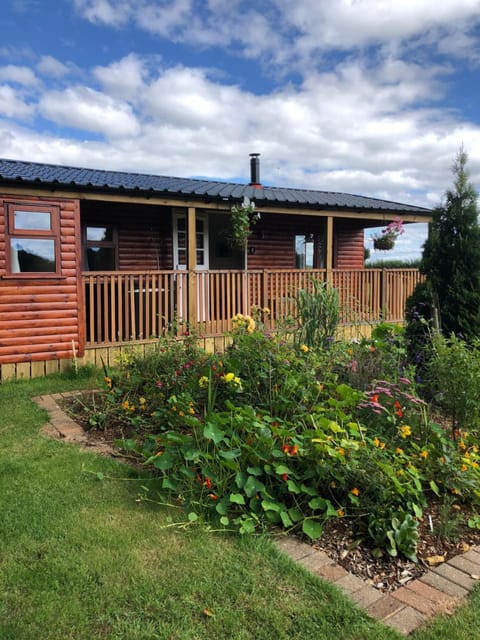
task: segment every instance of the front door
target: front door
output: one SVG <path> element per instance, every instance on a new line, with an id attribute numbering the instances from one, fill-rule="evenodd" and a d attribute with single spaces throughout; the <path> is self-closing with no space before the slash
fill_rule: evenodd
<path id="1" fill-rule="evenodd" d="M 196 259 L 195 270 L 197 274 L 197 321 L 207 321 L 208 297 L 208 272 L 209 265 L 208 220 L 207 215 L 197 214 L 196 219 Z M 174 212 L 173 219 L 173 247 L 174 269 L 180 271 L 187 271 L 188 247 L 188 220 L 186 212 L 181 212 Z M 185 300 L 186 293 L 184 289 L 186 280 L 182 276 L 178 280 L 178 313 L 181 319 L 186 316 Z"/>

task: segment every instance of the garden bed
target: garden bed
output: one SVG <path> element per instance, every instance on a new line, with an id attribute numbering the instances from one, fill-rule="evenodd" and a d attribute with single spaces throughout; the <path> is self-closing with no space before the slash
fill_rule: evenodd
<path id="1" fill-rule="evenodd" d="M 480 530 L 467 527 L 469 511 L 466 506 L 452 500 L 446 513 L 445 506 L 431 493 L 429 503 L 418 523 L 417 564 L 401 557 L 391 557 L 384 553 L 381 557 L 376 556 L 367 539 L 361 537 L 353 529 L 349 518 L 329 518 L 324 524 L 322 537 L 312 542 L 313 546 L 324 551 L 336 562 L 350 572 L 383 591 L 392 591 L 425 573 L 429 568 L 468 550 L 470 546 L 480 544 Z M 130 464 L 142 464 L 142 459 L 130 451 L 126 451 L 119 446 L 120 441 L 139 435 L 132 423 L 106 410 L 106 393 L 98 391 L 87 391 L 66 396 L 58 403 L 84 429 L 88 444 L 99 443 L 109 446 L 116 458 L 122 458 Z"/>

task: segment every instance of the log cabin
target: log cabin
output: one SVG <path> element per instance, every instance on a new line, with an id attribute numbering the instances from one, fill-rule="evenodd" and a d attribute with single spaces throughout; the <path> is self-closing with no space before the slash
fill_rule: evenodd
<path id="1" fill-rule="evenodd" d="M 278 322 L 294 312 L 295 291 L 308 286 L 312 277 L 331 282 L 338 289 L 342 305 L 343 323 L 403 320 L 403 303 L 421 277 L 415 269 L 390 270 L 364 269 L 364 229 L 383 225 L 400 216 L 404 223 L 430 221 L 430 209 L 351 194 L 261 185 L 258 154 L 250 154 L 250 182 L 244 184 L 82 168 L 0 159 L 0 380 L 41 375 L 64 368 L 72 362 L 110 362 L 126 344 L 146 345 L 167 332 L 195 331 L 204 341 L 206 348 L 219 348 L 235 313 L 249 313 L 253 305 L 270 310 L 267 323 L 273 330 Z M 260 218 L 251 231 L 245 251 L 230 243 L 232 207 L 247 200 L 253 201 Z"/>

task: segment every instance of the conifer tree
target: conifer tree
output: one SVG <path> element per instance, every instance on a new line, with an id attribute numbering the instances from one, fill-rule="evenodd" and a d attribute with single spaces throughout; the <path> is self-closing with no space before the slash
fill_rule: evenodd
<path id="1" fill-rule="evenodd" d="M 421 269 L 426 275 L 431 287 L 434 303 L 438 308 L 441 331 L 447 337 L 452 333 L 467 340 L 480 335 L 480 227 L 478 221 L 477 194 L 468 176 L 466 165 L 468 157 L 462 147 L 457 155 L 452 171 L 455 177 L 453 189 L 446 190 L 445 204 L 434 211 L 428 240 L 424 244 Z"/>

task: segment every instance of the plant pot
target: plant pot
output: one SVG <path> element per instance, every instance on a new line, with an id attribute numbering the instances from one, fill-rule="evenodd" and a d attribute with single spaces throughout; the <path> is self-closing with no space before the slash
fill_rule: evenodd
<path id="1" fill-rule="evenodd" d="M 387 251 L 393 249 L 395 245 L 395 240 L 392 236 L 384 235 L 386 236 L 381 236 L 377 238 L 374 238 L 374 249 L 377 250 Z"/>

